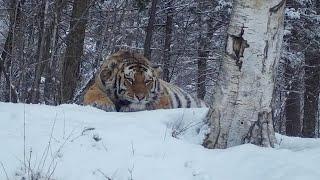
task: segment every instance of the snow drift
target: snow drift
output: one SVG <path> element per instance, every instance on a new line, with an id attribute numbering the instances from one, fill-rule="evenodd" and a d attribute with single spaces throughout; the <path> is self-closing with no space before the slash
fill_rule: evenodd
<path id="1" fill-rule="evenodd" d="M 42 105 L 32 105 L 0 103 L 0 179 L 21 179 L 21 177 L 29 177 L 33 173 L 44 179 L 49 178 L 57 180 L 126 180 L 130 179 L 137 180 L 260 180 L 314 180 L 318 180 L 320 176 L 320 140 L 312 139 L 291 138 L 278 135 L 278 147 L 274 149 L 268 148 L 263 148 L 248 144 L 223 150 L 213 150 L 205 149 L 200 145 L 208 129 L 202 121 L 208 109 L 186 109 L 162 110 L 128 113 L 105 112 L 91 107 L 85 107 L 74 105 L 63 105 L 55 107 Z"/>

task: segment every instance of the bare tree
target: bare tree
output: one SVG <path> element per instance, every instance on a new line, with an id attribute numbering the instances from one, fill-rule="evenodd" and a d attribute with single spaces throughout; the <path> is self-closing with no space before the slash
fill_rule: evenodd
<path id="1" fill-rule="evenodd" d="M 38 59 L 35 72 L 35 78 L 33 83 L 30 102 L 35 103 L 39 103 L 40 96 L 40 92 L 39 88 L 42 74 L 44 69 L 45 64 L 45 58 L 43 57 L 47 56 L 49 49 L 45 47 L 47 42 L 46 40 L 49 35 L 50 34 L 46 34 L 49 33 L 48 29 L 46 26 L 45 22 L 48 21 L 47 16 L 46 18 L 48 11 L 48 1 L 46 0 L 42 0 L 41 2 L 39 14 L 39 26 L 40 32 L 38 38 L 38 46 L 37 59 Z M 44 51 L 47 50 L 47 52 Z"/>
<path id="2" fill-rule="evenodd" d="M 148 24 L 146 30 L 146 35 L 144 43 L 144 56 L 148 58 L 149 60 L 151 57 L 151 49 L 152 39 L 154 28 L 157 5 L 158 0 L 152 0 L 151 3 L 151 8 L 149 10 L 149 17 Z"/>
<path id="3" fill-rule="evenodd" d="M 212 42 L 213 33 L 218 30 L 221 26 L 222 25 L 222 21 L 214 21 L 214 17 L 213 13 L 206 13 L 206 9 L 208 6 L 215 7 L 216 5 L 214 1 L 209 3 L 204 1 L 199 0 L 197 6 L 197 17 L 198 31 L 199 31 L 197 39 L 198 46 L 197 49 L 197 53 L 198 57 L 197 62 L 197 96 L 198 98 L 203 100 L 206 94 L 206 82 L 207 76 L 208 62 L 210 51 L 210 46 L 212 45 L 211 40 Z"/>
<path id="4" fill-rule="evenodd" d="M 9 31 L 7 35 L 3 51 L 2 50 L 0 61 L 0 79 L 1 77 L 1 73 L 3 73 L 5 78 L 6 90 L 6 99 L 5 101 L 13 102 L 17 102 L 18 100 L 17 94 L 15 89 L 12 84 L 12 70 L 13 52 L 16 48 L 17 50 L 17 45 L 19 41 L 20 36 L 17 36 L 18 32 L 21 36 L 21 16 L 22 16 L 21 7 L 22 6 L 24 2 L 23 2 L 15 0 L 14 1 L 10 1 L 9 6 L 9 13 L 10 20 Z"/>
<path id="5" fill-rule="evenodd" d="M 59 84 L 57 81 L 57 75 L 55 75 L 55 70 L 58 63 L 56 62 L 57 60 L 58 46 L 57 48 L 59 35 L 58 29 L 59 31 L 59 25 L 61 22 L 61 17 L 62 11 L 65 7 L 67 5 L 66 0 L 56 0 L 53 5 L 53 17 L 49 26 L 46 41 L 46 50 L 48 57 L 43 58 L 47 60 L 48 60 L 44 71 L 45 80 L 44 85 L 44 102 L 47 104 L 58 104 L 59 102 L 59 95 L 60 93 Z"/>
<path id="6" fill-rule="evenodd" d="M 54 105 L 61 103 L 62 95 L 70 97 L 75 85 L 70 81 L 76 81 L 79 88 L 84 87 L 88 80 L 99 66 L 103 57 L 121 48 L 143 51 L 145 45 L 149 46 L 150 54 L 152 48 L 152 55 L 154 63 L 161 63 L 166 66 L 167 79 L 192 93 L 196 92 L 197 68 L 192 67 L 196 64 L 198 51 L 197 44 L 198 31 L 196 17 L 192 10 L 197 9 L 195 1 L 167 0 L 160 4 L 158 0 L 153 2 L 142 0 L 108 1 L 92 1 L 89 13 L 84 14 L 83 18 L 74 19 L 73 10 L 74 1 L 58 0 L 39 0 L 37 1 L 0 1 L 0 7 L 9 12 L 1 11 L 1 26 L 0 45 L 2 58 L 0 62 L 0 100 L 5 101 L 32 103 L 44 103 Z M 82 50 L 78 48 L 75 59 L 72 53 L 72 47 L 78 47 L 78 43 L 72 39 L 82 40 L 75 37 L 73 33 L 80 37 L 80 33 L 74 33 L 81 23 L 83 19 L 88 19 L 86 31 L 84 38 L 85 45 Z M 212 53 L 224 45 L 221 32 L 217 32 L 214 46 L 208 45 L 213 60 L 217 57 Z M 229 16 L 224 5 L 218 5 L 214 14 Z M 206 73 L 211 73 L 217 69 L 213 63 L 209 61 L 208 66 L 214 65 Z M 204 85 L 212 87 L 210 78 Z M 215 7 L 204 7 L 204 13 Z M 201 32 L 205 32 L 206 25 L 204 25 Z M 227 19 L 218 16 L 214 19 Z M 76 64 L 69 59 L 77 60 Z M 71 21 L 75 22 L 73 28 Z M 67 89 L 71 89 L 67 95 Z M 144 36 L 149 38 L 140 38 Z M 76 69 L 80 69 L 78 73 Z"/>
<path id="7" fill-rule="evenodd" d="M 77 86 L 77 82 L 79 79 L 79 70 L 80 66 L 81 58 L 83 54 L 83 48 L 85 35 L 85 31 L 87 22 L 87 17 L 89 6 L 90 0 L 73 0 L 73 7 L 71 19 L 70 24 L 70 32 L 67 38 L 67 45 L 66 50 L 64 55 L 62 71 L 61 98 L 62 103 L 65 103 L 73 99 L 74 93 Z"/>
<path id="8" fill-rule="evenodd" d="M 319 93 L 320 95 L 320 60 L 319 62 L 320 56 L 320 51 L 318 48 L 314 48 L 310 47 L 309 50 L 306 51 L 305 56 L 305 84 L 304 111 L 304 115 L 302 133 L 303 137 L 311 137 L 309 138 L 315 137 L 315 132 L 316 124 L 318 117 Z"/>
<path id="9" fill-rule="evenodd" d="M 319 45 L 320 39 L 316 31 L 319 27 L 319 22 L 315 21 L 311 18 L 306 18 L 304 23 L 304 27 L 305 27 L 309 30 L 307 36 L 306 44 L 304 44 L 305 50 L 304 54 L 305 56 L 305 76 L 304 80 L 305 84 L 304 105 L 302 136 L 312 138 L 310 137 L 315 137 L 319 136 L 319 106 L 320 84 L 320 60 L 319 62 L 320 54 Z M 320 11 L 320 1 L 311 1 L 311 6 L 314 10 L 319 17 Z M 316 126 L 318 122 L 318 135 L 316 135 Z"/>
<path id="10" fill-rule="evenodd" d="M 292 63 L 291 64 L 289 60 L 286 61 L 285 73 L 285 77 L 287 80 L 287 85 L 286 87 L 287 93 L 285 105 L 285 119 L 286 117 L 285 123 L 286 129 L 285 127 L 286 133 L 286 135 L 293 136 L 299 136 L 301 135 L 302 125 L 302 110 L 303 103 L 302 105 L 303 95 L 303 86 L 301 82 L 301 76 L 303 71 L 297 67 Z"/>
<path id="11" fill-rule="evenodd" d="M 249 1 L 245 0 L 235 0 L 233 6 L 233 12 L 228 30 L 228 36 L 226 52 L 221 63 L 221 68 L 218 82 L 214 94 L 212 106 L 208 114 L 208 118 L 211 130 L 203 144 L 207 148 L 225 148 L 246 143 L 251 143 L 262 146 L 273 147 L 276 140 L 274 134 L 272 118 L 272 100 L 274 89 L 274 78 L 275 68 L 279 60 L 283 34 L 283 13 L 285 0 L 273 0 L 267 1 L 253 0 Z"/>
<path id="12" fill-rule="evenodd" d="M 163 64 L 163 79 L 168 82 L 170 82 L 170 72 L 169 70 L 171 62 L 170 60 L 171 58 L 171 51 L 173 27 L 173 9 L 172 4 L 173 0 L 169 0 L 167 3 L 166 9 L 167 9 L 166 17 L 165 30 L 165 40 L 164 45 Z"/>

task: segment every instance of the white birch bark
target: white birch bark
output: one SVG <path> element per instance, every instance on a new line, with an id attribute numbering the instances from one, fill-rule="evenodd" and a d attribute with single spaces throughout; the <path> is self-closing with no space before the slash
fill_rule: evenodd
<path id="1" fill-rule="evenodd" d="M 280 55 L 283 33 L 283 13 L 285 0 L 234 0 L 233 12 L 228 30 L 228 39 L 226 48 L 226 52 L 222 61 L 218 84 L 215 88 L 213 99 L 213 103 L 208 115 L 208 119 L 210 126 L 210 132 L 204 142 L 203 145 L 209 148 L 225 148 L 246 143 L 251 143 L 267 147 L 274 147 L 275 139 L 272 120 L 272 101 L 274 86 L 274 75 Z"/>

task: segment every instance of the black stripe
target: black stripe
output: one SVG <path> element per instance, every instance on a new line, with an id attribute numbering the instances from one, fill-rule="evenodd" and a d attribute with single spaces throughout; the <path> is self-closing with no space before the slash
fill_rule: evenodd
<path id="1" fill-rule="evenodd" d="M 178 107 L 176 108 L 181 108 L 181 102 L 178 95 L 173 91 L 172 91 L 174 94 L 176 100 L 178 104 Z"/>
<path id="2" fill-rule="evenodd" d="M 143 71 L 148 72 L 146 71 L 150 68 L 149 67 L 143 64 L 139 64 L 140 66 L 143 70 Z"/>
<path id="3" fill-rule="evenodd" d="M 106 85 L 105 80 L 101 78 L 101 74 L 99 74 L 100 78 L 100 80 L 103 86 L 106 87 Z"/>
<path id="4" fill-rule="evenodd" d="M 116 99 L 118 99 L 117 89 L 118 91 L 117 84 L 117 77 L 118 73 L 116 73 L 116 76 L 114 80 L 113 88 L 112 92 L 114 93 Z"/>
<path id="5" fill-rule="evenodd" d="M 121 107 L 119 103 L 115 103 L 115 107 L 117 112 L 119 112 Z"/>
<path id="6" fill-rule="evenodd" d="M 120 94 L 122 89 L 121 88 L 121 77 L 119 74 L 118 78 L 117 83 L 118 81 L 117 88 L 117 93 Z"/>
<path id="7" fill-rule="evenodd" d="M 179 90 L 181 94 L 183 94 L 185 99 L 187 103 L 187 106 L 185 107 L 190 108 L 191 106 L 191 100 L 189 96 L 189 94 L 184 91 L 180 89 Z"/>
<path id="8" fill-rule="evenodd" d="M 154 84 L 152 88 L 152 91 L 155 92 L 156 92 L 157 86 L 157 81 L 158 80 L 154 79 Z"/>
<path id="9" fill-rule="evenodd" d="M 157 91 L 160 92 L 160 82 L 161 81 L 157 80 Z"/>
<path id="10" fill-rule="evenodd" d="M 173 102 L 172 98 L 174 97 L 171 97 L 169 92 L 166 86 L 164 84 L 163 87 L 164 91 L 166 91 L 166 93 L 169 97 L 170 103 L 171 108 L 175 108 L 173 106 Z"/>
<path id="11" fill-rule="evenodd" d="M 200 107 L 198 108 L 202 107 L 202 103 L 203 103 L 205 102 L 200 99 L 197 99 L 196 104 L 197 102 L 197 107 Z"/>
<path id="12" fill-rule="evenodd" d="M 187 94 L 180 89 L 181 88 L 175 87 L 173 86 L 172 88 L 176 90 L 179 94 L 183 95 L 186 101 L 187 101 L 188 97 L 187 99 L 185 96 L 185 94 Z M 178 96 L 180 101 L 181 103 L 181 98 L 182 97 Z M 181 104 L 181 108 L 183 106 L 182 102 Z M 188 103 L 189 102 L 187 102 L 187 103 Z"/>
<path id="13" fill-rule="evenodd" d="M 187 103 L 187 108 L 190 108 L 191 106 L 191 99 L 190 99 L 188 94 L 186 93 L 184 93 Z"/>

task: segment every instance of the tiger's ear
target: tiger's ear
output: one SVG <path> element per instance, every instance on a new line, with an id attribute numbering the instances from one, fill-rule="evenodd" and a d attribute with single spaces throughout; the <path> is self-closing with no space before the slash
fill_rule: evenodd
<path id="1" fill-rule="evenodd" d="M 113 59 L 109 59 L 109 62 L 102 66 L 99 74 L 99 77 L 101 81 L 105 86 L 106 82 L 111 81 L 112 75 L 115 70 L 117 67 L 117 61 Z"/>
<path id="2" fill-rule="evenodd" d="M 157 77 L 162 79 L 163 73 L 163 69 L 162 71 L 161 65 L 155 64 L 156 65 L 151 65 L 151 67 L 152 67 L 154 72 Z"/>
<path id="3" fill-rule="evenodd" d="M 108 69 L 109 68 L 105 68 L 101 70 L 99 75 L 101 80 L 101 81 L 105 81 L 109 80 L 112 74 L 112 70 Z"/>
<path id="4" fill-rule="evenodd" d="M 115 69 L 117 65 L 117 61 L 113 59 L 110 59 L 110 62 L 108 64 L 108 69 L 112 71 L 113 70 Z"/>

